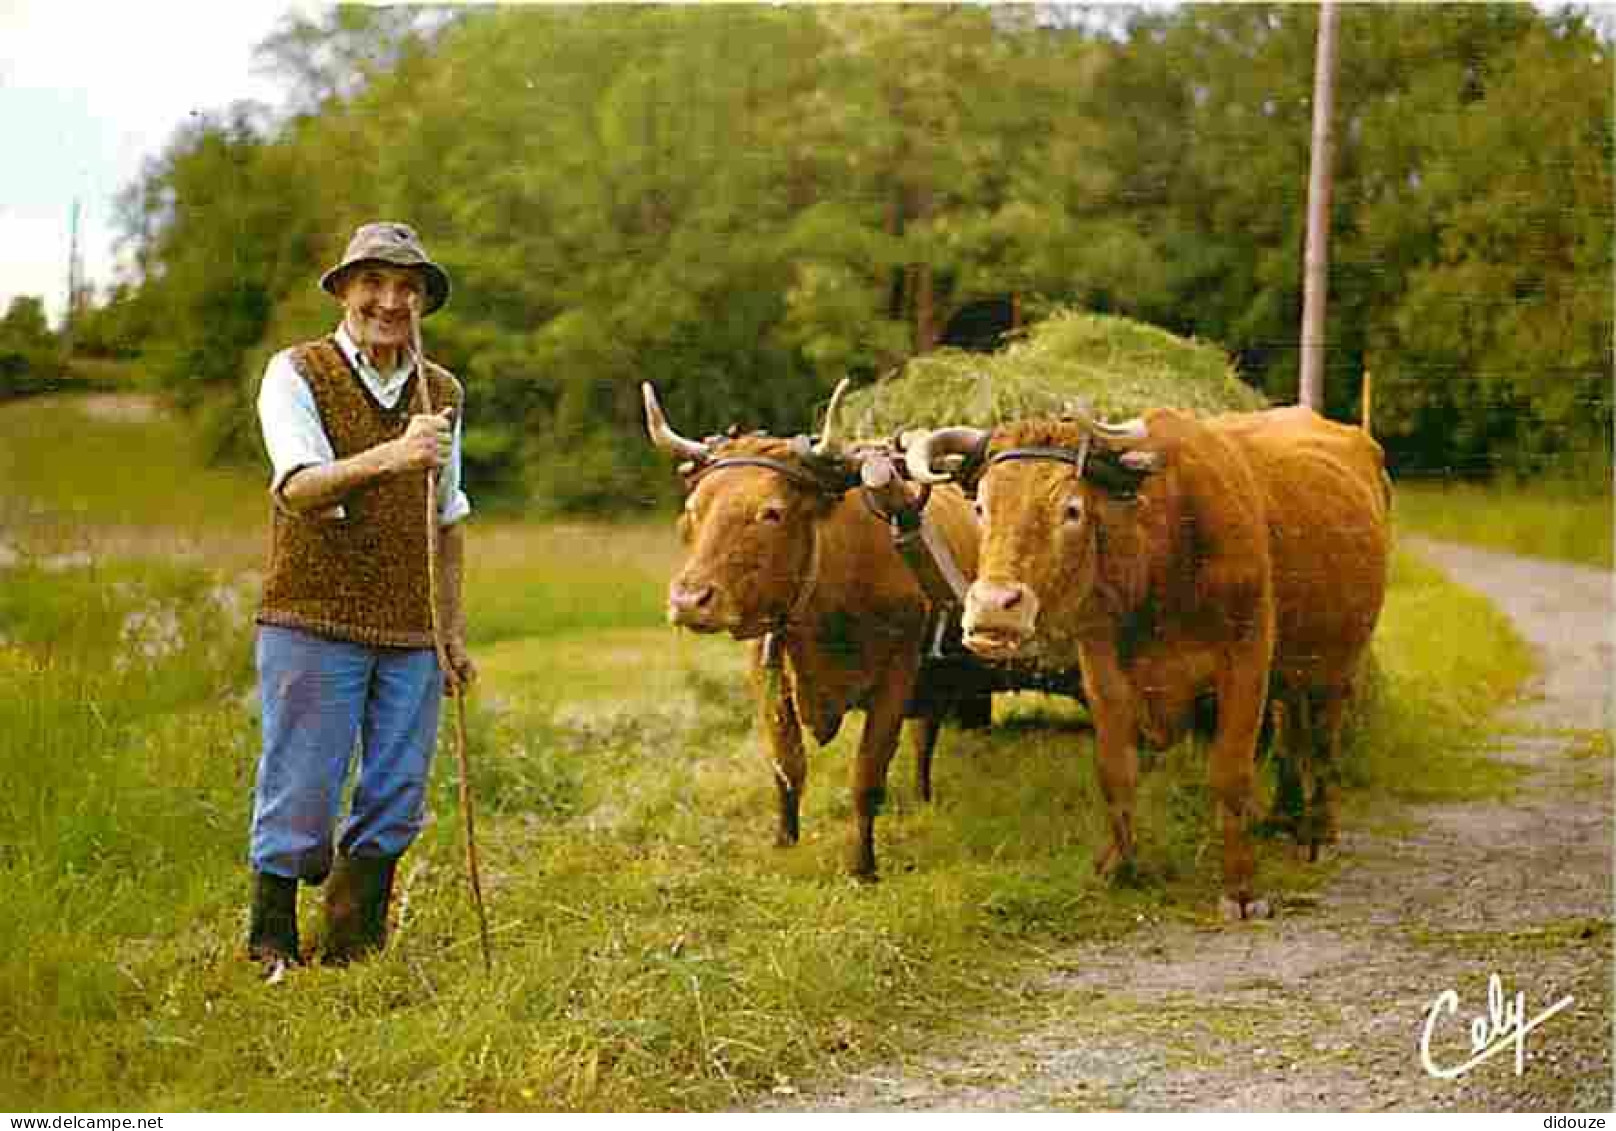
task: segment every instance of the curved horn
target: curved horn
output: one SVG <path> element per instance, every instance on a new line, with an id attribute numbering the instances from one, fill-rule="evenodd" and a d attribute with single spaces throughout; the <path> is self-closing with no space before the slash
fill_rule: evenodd
<path id="1" fill-rule="evenodd" d="M 704 462 L 711 458 L 711 452 L 705 444 L 681 436 L 670 428 L 650 382 L 643 382 L 642 393 L 648 431 L 651 441 L 660 449 L 681 458 Z"/>
<path id="2" fill-rule="evenodd" d="M 833 392 L 830 403 L 827 409 L 821 438 L 812 450 L 813 455 L 821 457 L 834 454 L 836 450 L 834 435 L 834 426 L 841 401 L 851 382 L 849 378 L 843 378 L 838 384 Z"/>
<path id="3" fill-rule="evenodd" d="M 916 482 L 936 484 L 951 481 L 953 475 L 935 471 L 935 460 L 944 455 L 967 455 L 978 450 L 989 435 L 987 431 L 970 427 L 956 426 L 909 436 L 905 444 L 905 463 L 910 475 Z"/>
<path id="4" fill-rule="evenodd" d="M 1098 419 L 1086 403 L 1067 406 L 1066 413 L 1086 431 L 1099 439 L 1118 442 L 1138 442 L 1149 438 L 1148 429 L 1141 418 L 1135 418 L 1119 423 L 1112 423 Z"/>
<path id="5" fill-rule="evenodd" d="M 1141 441 L 1149 439 L 1148 429 L 1141 418 L 1134 418 L 1117 424 L 1096 420 L 1092 423 L 1093 433 L 1101 439 L 1116 441 Z"/>

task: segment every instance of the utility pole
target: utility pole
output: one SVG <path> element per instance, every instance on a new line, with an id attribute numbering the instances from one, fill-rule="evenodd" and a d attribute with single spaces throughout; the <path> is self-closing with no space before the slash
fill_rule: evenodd
<path id="1" fill-rule="evenodd" d="M 79 297 L 83 285 L 82 274 L 82 264 L 79 248 L 79 228 L 81 208 L 79 198 L 74 198 L 71 211 L 70 242 L 68 272 L 67 295 L 62 331 L 62 342 L 64 351 L 70 358 L 73 350 L 74 328 L 78 311 Z"/>
<path id="2" fill-rule="evenodd" d="M 1304 306 L 1301 333 L 1301 367 L 1298 403 L 1324 413 L 1323 365 L 1325 358 L 1325 341 L 1333 171 L 1333 128 L 1336 61 L 1337 4 L 1332 0 L 1323 0 L 1320 6 L 1316 52 L 1307 230 L 1304 269 Z"/>

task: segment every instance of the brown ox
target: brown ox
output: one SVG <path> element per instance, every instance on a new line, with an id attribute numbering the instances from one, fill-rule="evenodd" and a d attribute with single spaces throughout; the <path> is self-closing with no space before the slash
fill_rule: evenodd
<path id="1" fill-rule="evenodd" d="M 1296 406 L 1213 418 L 1207 425 L 1233 438 L 1247 456 L 1263 489 L 1274 571 L 1277 635 L 1270 690 L 1280 782 L 1275 815 L 1290 825 L 1294 816 L 1280 809 L 1290 800 L 1301 809 L 1294 826 L 1297 840 L 1315 860 L 1322 845 L 1335 842 L 1338 829 L 1336 789 L 1343 719 L 1384 600 L 1390 552 L 1390 489 L 1381 448 L 1365 430 L 1330 422 L 1309 409 Z"/>
<path id="2" fill-rule="evenodd" d="M 752 642 L 751 677 L 768 757 L 775 770 L 779 814 L 777 843 L 790 846 L 798 841 L 800 804 L 807 774 L 802 728 L 806 726 L 821 745 L 833 740 L 847 711 L 862 707 L 867 716 L 853 769 L 852 794 L 856 830 L 849 869 L 859 878 L 875 879 L 874 825 L 907 708 L 921 712 L 912 734 L 922 795 L 930 795 L 930 758 L 950 696 L 916 688 L 933 607 L 893 544 L 891 531 L 852 487 L 857 483 L 856 461 L 842 455 L 828 436 L 811 449 L 806 441 L 754 436 L 708 441 L 687 440 L 670 430 L 649 384 L 643 388 L 649 430 L 656 445 L 688 461 L 688 495 L 678 528 L 689 555 L 668 588 L 669 621 L 698 632 L 726 632 Z M 969 506 L 956 488 L 934 490 L 926 510 L 967 579 L 975 576 L 977 537 Z"/>
<path id="3" fill-rule="evenodd" d="M 1087 419 L 1027 422 L 995 430 L 944 429 L 910 446 L 912 475 L 936 481 L 939 456 L 964 456 L 984 525 L 979 578 L 970 589 L 965 612 L 966 645 L 987 658 L 1034 654 L 1047 664 L 1079 662 L 1097 733 L 1097 768 L 1112 834 L 1097 863 L 1103 874 L 1132 866 L 1138 737 L 1163 747 L 1183 737 L 1203 697 L 1216 703 L 1208 776 L 1220 813 L 1224 839 L 1222 911 L 1232 919 L 1268 914 L 1253 890 L 1254 857 L 1248 837 L 1256 744 L 1271 687 L 1285 706 L 1296 774 L 1318 815 L 1305 817 L 1297 831 L 1315 850 L 1334 820 L 1327 778 L 1338 746 L 1340 716 L 1383 598 L 1388 550 L 1380 448 L 1366 434 L 1328 423 L 1304 408 L 1227 416 L 1204 422 L 1166 408 L 1121 426 Z M 1309 758 L 1303 731 L 1309 710 L 1318 717 L 1317 743 Z"/>

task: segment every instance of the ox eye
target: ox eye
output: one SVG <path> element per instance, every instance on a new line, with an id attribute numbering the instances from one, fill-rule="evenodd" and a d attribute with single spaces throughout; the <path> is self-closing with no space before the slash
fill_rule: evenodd
<path id="1" fill-rule="evenodd" d="M 759 521 L 769 524 L 778 524 L 784 521 L 785 515 L 784 505 L 777 502 L 771 502 L 763 506 L 758 513 Z"/>
<path id="2" fill-rule="evenodd" d="M 1084 510 L 1082 498 L 1073 497 L 1066 502 L 1063 509 L 1063 518 L 1065 522 L 1072 523 L 1080 522 L 1083 518 Z"/>
<path id="3" fill-rule="evenodd" d="M 985 519 L 985 507 L 981 501 L 977 499 L 972 505 L 973 514 L 980 520 Z"/>

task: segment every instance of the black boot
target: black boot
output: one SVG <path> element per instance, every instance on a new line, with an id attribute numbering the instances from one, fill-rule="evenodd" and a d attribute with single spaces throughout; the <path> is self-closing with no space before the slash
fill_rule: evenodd
<path id="1" fill-rule="evenodd" d="M 326 885 L 325 916 L 325 934 L 322 958 L 328 964 L 341 965 L 381 950 L 385 944 L 388 930 L 388 916 L 397 857 L 356 857 L 339 854 Z"/>
<path id="2" fill-rule="evenodd" d="M 278 964 L 289 966 L 299 963 L 299 942 L 296 909 L 298 881 L 260 872 L 254 874 L 254 887 L 249 927 L 248 956 L 268 967 Z"/>

